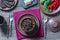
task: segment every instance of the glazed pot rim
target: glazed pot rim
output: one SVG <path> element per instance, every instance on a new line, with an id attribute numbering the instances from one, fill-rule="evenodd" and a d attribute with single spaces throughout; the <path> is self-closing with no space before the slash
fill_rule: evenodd
<path id="1" fill-rule="evenodd" d="M 23 20 L 26 18 L 26 19 L 30 19 L 33 20 L 34 23 L 35 24 L 36 24 L 35 19 L 34 21 L 30 16 L 28 17 L 27 18 L 24 14 L 25 17 L 22 18 L 19 22 L 20 25 L 19 26 L 21 25 L 21 27 L 19 28 L 23 28 L 22 27 L 21 23 L 22 25 Z M 31 32 L 35 27 L 35 25 L 29 30 L 30 31 L 25 31 L 27 32 Z M 27 14 L 27 16 L 28 16 L 28 15 Z"/>

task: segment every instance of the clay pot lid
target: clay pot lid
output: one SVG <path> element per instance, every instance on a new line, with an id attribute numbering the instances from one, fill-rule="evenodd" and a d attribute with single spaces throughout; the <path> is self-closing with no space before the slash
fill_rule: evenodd
<path id="1" fill-rule="evenodd" d="M 41 10 L 44 14 L 51 15 L 57 14 L 58 11 L 59 13 L 59 7 L 60 9 L 59 5 L 55 10 L 50 10 L 50 12 L 46 11 L 44 8 L 44 7 L 40 2 L 40 0 L 38 0 L 38 4 Z M 54 0 L 50 0 L 52 1 Z"/>
<path id="2" fill-rule="evenodd" d="M 38 18 L 34 18 L 36 17 L 30 14 L 26 14 L 22 16 L 21 16 L 18 21 L 18 28 L 19 32 L 23 34 L 24 35 L 29 36 L 33 35 L 34 34 L 39 30 L 35 28 L 39 28 L 39 23 L 37 19 Z M 35 31 L 34 32 L 34 30 L 35 30 Z M 28 35 L 28 34 L 29 34 L 30 35 Z"/>
<path id="3" fill-rule="evenodd" d="M 7 11 L 8 11 L 14 8 L 17 4 L 18 0 L 0 0 L 0 10 Z"/>
<path id="4" fill-rule="evenodd" d="M 57 18 L 53 18 L 49 20 L 47 24 L 48 27 L 51 31 L 56 32 L 60 30 L 60 22 Z"/>

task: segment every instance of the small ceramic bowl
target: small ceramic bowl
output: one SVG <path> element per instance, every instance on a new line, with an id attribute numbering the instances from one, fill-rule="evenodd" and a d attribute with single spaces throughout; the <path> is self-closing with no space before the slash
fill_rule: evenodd
<path id="1" fill-rule="evenodd" d="M 48 27 L 51 31 L 56 32 L 60 30 L 60 21 L 56 18 L 51 18 L 53 19 L 49 19 L 49 22 L 48 20 L 47 24 Z"/>
<path id="2" fill-rule="evenodd" d="M 53 15 L 57 13 L 57 11 L 58 13 L 60 9 L 59 4 L 58 2 L 53 2 L 56 0 L 38 0 L 38 4 L 40 8 L 43 13 L 49 15 Z M 56 3 L 56 5 L 53 4 Z M 56 7 L 56 8 L 55 9 L 55 7 Z"/>
<path id="3" fill-rule="evenodd" d="M 38 2 L 37 0 L 30 0 L 28 1 L 28 0 L 20 0 L 20 4 L 23 8 L 27 9 L 37 4 Z M 30 2 L 29 2 L 30 1 Z"/>
<path id="4" fill-rule="evenodd" d="M 26 36 L 30 36 L 35 34 L 36 33 L 37 33 L 39 26 L 39 21 L 34 15 L 30 14 L 24 14 L 26 15 L 21 15 L 23 16 L 19 17 L 17 24 L 18 22 L 18 29 L 20 33 Z"/>

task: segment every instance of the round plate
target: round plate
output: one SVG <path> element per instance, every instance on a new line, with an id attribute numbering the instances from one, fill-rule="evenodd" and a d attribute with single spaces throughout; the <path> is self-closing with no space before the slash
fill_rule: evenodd
<path id="1" fill-rule="evenodd" d="M 5 4 L 6 7 L 4 8 L 1 7 L 1 4 L 0 6 L 0 10 L 8 11 L 9 10 L 13 9 L 16 5 L 18 1 L 19 0 L 14 0 L 13 3 L 14 3 L 11 7 L 7 7 L 7 6 L 11 5 L 11 1 L 9 1 L 10 3 L 9 5 L 7 1 L 6 0 L 4 4 L 4 2 L 2 3 L 4 7 Z M 3 1 L 4 1 L 5 0 L 3 0 Z M 0 3 L 1 3 L 1 2 L 0 1 Z"/>
<path id="2" fill-rule="evenodd" d="M 40 2 L 40 0 L 38 0 L 38 4 L 40 8 L 43 13 L 49 15 L 53 15 L 57 13 L 58 11 L 59 13 L 60 7 L 57 8 L 57 9 L 50 12 L 48 12 L 45 10 Z"/>
<path id="3" fill-rule="evenodd" d="M 19 27 L 17 27 L 19 31 L 22 35 L 28 36 L 32 36 L 32 35 L 36 34 L 39 28 L 39 20 L 37 19 L 38 18 L 31 14 L 25 14 L 20 17 L 19 18 L 17 22 L 17 26 Z M 27 31 L 28 33 L 28 34 L 23 30 L 22 30 L 21 26 L 22 28 L 21 23 L 25 18 L 32 18 L 33 20 L 34 25 L 33 26 L 31 29 L 32 30 Z M 34 22 L 35 20 L 35 24 Z M 26 24 L 27 24 L 27 23 L 26 22 Z M 36 26 L 35 27 L 35 25 L 36 25 Z M 34 30 L 34 28 L 35 28 L 35 29 Z"/>

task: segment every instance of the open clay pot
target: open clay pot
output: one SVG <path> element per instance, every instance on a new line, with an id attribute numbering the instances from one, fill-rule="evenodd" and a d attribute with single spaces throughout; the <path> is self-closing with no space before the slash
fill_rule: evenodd
<path id="1" fill-rule="evenodd" d="M 47 23 L 48 26 L 51 31 L 56 32 L 60 30 L 60 20 L 57 19 L 59 18 L 54 18 L 50 19 Z"/>
<path id="2" fill-rule="evenodd" d="M 6 37 L 8 33 L 7 31 L 9 30 L 9 26 L 8 28 L 7 23 L 4 17 L 2 16 L 0 16 L 0 27 L 2 32 Z"/>
<path id="3" fill-rule="evenodd" d="M 20 33 L 26 36 L 31 36 L 35 34 L 36 33 L 37 33 L 39 26 L 39 21 L 34 15 L 28 14 L 24 14 L 26 15 L 21 15 L 23 16 L 19 17 L 18 22 L 18 29 Z"/>
<path id="4" fill-rule="evenodd" d="M 6 11 L 10 10 L 15 7 L 18 1 L 16 0 L 0 0 L 0 10 L 2 10 Z"/>
<path id="5" fill-rule="evenodd" d="M 60 9 L 59 4 L 59 0 L 38 0 L 38 4 L 41 10 L 44 14 L 50 15 L 57 14 L 55 13 L 59 12 L 59 7 Z M 55 4 L 54 5 L 54 3 L 55 3 Z"/>

